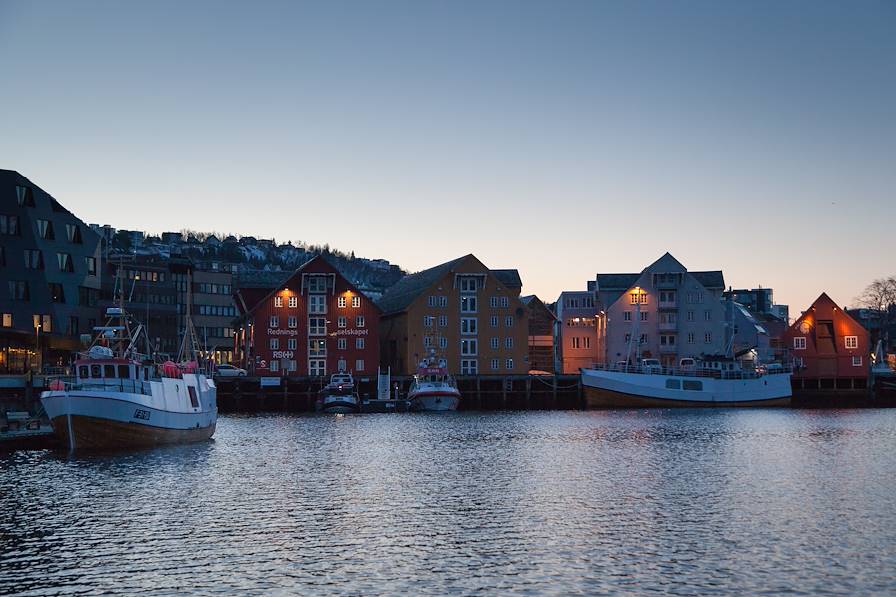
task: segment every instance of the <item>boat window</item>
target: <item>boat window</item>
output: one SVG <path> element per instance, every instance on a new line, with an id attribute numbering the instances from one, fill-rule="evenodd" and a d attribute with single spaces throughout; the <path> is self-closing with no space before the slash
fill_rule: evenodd
<path id="1" fill-rule="evenodd" d="M 90 370 L 91 368 L 91 377 L 94 378 L 101 378 L 102 376 L 102 371 L 100 365 L 91 365 Z"/>
<path id="2" fill-rule="evenodd" d="M 703 386 L 702 381 L 690 380 L 683 380 L 683 390 L 703 391 Z"/>
<path id="3" fill-rule="evenodd" d="M 129 365 L 118 365 L 118 376 L 121 378 L 126 379 L 130 378 Z"/>
<path id="4" fill-rule="evenodd" d="M 187 386 L 191 404 L 192 408 L 198 408 L 199 406 L 196 390 L 193 386 Z"/>
<path id="5" fill-rule="evenodd" d="M 681 389 L 681 380 L 675 379 L 667 379 L 665 384 L 667 389 L 677 389 L 675 390 Z"/>
<path id="6" fill-rule="evenodd" d="M 78 372 L 79 377 L 83 379 L 89 377 L 89 367 L 85 365 L 83 365 L 78 368 L 79 374 Z"/>
<path id="7" fill-rule="evenodd" d="M 104 377 L 109 378 L 115 378 L 115 366 L 113 365 L 104 365 Z"/>

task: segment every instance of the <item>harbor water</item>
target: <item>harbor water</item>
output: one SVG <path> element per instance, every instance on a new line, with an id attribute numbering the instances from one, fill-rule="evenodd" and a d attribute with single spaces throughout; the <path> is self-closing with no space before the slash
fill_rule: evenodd
<path id="1" fill-rule="evenodd" d="M 868 594 L 896 592 L 896 410 L 819 411 L 778 409 L 732 410 L 476 413 L 338 416 L 221 416 L 213 442 L 132 453 L 74 454 L 34 451 L 0 455 L 0 594 L 119 594 L 123 595 L 340 593 L 347 594 L 590 594 L 609 592 L 693 594 L 738 593 Z"/>

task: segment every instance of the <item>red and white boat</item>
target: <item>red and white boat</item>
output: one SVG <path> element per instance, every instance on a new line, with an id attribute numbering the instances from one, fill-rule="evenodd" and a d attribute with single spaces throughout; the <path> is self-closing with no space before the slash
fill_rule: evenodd
<path id="1" fill-rule="evenodd" d="M 425 411 L 452 411 L 457 410 L 461 395 L 453 378 L 448 372 L 446 360 L 431 356 L 419 364 L 417 372 L 408 394 L 408 398 L 415 409 Z"/>

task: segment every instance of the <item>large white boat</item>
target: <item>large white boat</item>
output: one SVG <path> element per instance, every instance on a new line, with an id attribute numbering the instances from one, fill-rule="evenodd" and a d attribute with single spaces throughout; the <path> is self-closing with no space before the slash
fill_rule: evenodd
<path id="1" fill-rule="evenodd" d="M 354 413 L 359 411 L 359 401 L 355 389 L 353 377 L 350 373 L 342 373 L 331 374 L 330 382 L 320 391 L 319 400 L 319 409 L 326 413 L 332 413 L 341 414 Z"/>
<path id="2" fill-rule="evenodd" d="M 431 411 L 450 411 L 457 410 L 461 395 L 454 380 L 448 372 L 446 361 L 432 356 L 418 364 L 418 369 L 408 393 L 408 399 L 416 410 Z"/>
<path id="3" fill-rule="evenodd" d="M 631 366 L 619 365 L 615 367 L 582 369 L 582 380 L 587 406 L 591 408 L 637 407 L 708 407 L 789 406 L 791 397 L 790 370 L 782 367 L 743 369 L 734 358 L 719 357 L 697 360 L 691 368 L 666 368 L 652 364 Z"/>
<path id="4" fill-rule="evenodd" d="M 49 390 L 41 393 L 41 401 L 56 434 L 69 449 L 145 448 L 161 445 L 207 440 L 214 434 L 217 418 L 216 386 L 210 376 L 200 370 L 195 349 L 196 336 L 188 312 L 186 332 L 179 359 L 180 365 L 170 361 L 159 365 L 137 351 L 137 342 L 143 327 L 138 325 L 133 333 L 129 316 L 122 306 L 108 308 L 106 325 L 97 328 L 98 336 L 87 351 L 78 355 L 74 363 L 74 376 L 50 379 Z"/>

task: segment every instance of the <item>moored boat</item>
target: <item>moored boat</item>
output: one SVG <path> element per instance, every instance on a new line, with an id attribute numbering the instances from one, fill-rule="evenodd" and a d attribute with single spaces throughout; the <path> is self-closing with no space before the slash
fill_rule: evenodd
<path id="1" fill-rule="evenodd" d="M 591 408 L 639 407 L 712 407 L 789 406 L 791 397 L 790 370 L 782 367 L 743 369 L 735 359 L 721 357 L 697 361 L 693 367 L 681 368 L 668 368 L 653 366 L 618 366 L 610 368 L 582 369 L 582 380 L 587 406 Z"/>
<path id="2" fill-rule="evenodd" d="M 345 414 L 358 412 L 359 408 L 359 401 L 355 389 L 354 379 L 350 373 L 337 373 L 332 375 L 329 382 L 320 392 L 318 402 L 320 410 L 326 413 Z"/>
<path id="3" fill-rule="evenodd" d="M 419 364 L 418 369 L 408 393 L 408 398 L 416 410 L 431 411 L 450 411 L 457 410 L 461 395 L 453 378 L 449 374 L 445 360 L 432 356 Z"/>

